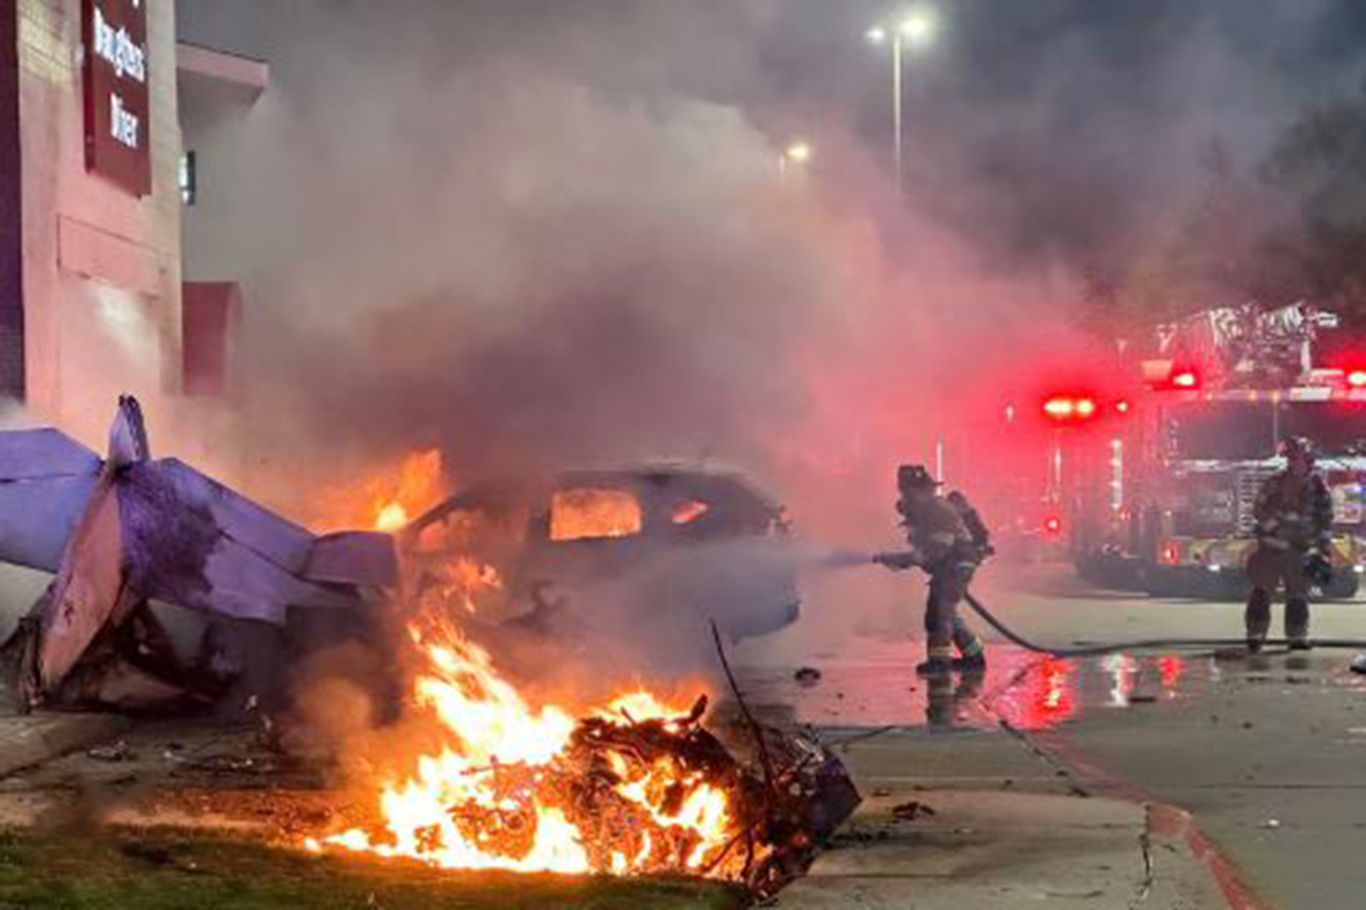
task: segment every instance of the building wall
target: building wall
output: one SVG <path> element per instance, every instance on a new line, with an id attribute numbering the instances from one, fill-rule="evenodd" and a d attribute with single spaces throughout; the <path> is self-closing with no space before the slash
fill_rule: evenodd
<path id="1" fill-rule="evenodd" d="M 24 391 L 24 315 L 22 301 L 22 221 L 20 209 L 22 196 L 22 177 L 20 165 L 17 18 L 16 0 L 0 0 L 0 396 L 22 398 Z"/>
<path id="2" fill-rule="evenodd" d="M 140 396 L 153 428 L 173 420 L 171 404 L 179 390 L 181 305 L 179 161 L 181 147 L 177 113 L 174 0 L 147 0 L 151 117 L 152 193 L 141 200 L 86 169 L 81 61 L 81 0 L 18 0 L 18 57 L 23 185 L 23 255 L 27 405 L 38 418 L 58 425 L 92 443 L 101 443 L 118 394 L 129 391 Z"/>

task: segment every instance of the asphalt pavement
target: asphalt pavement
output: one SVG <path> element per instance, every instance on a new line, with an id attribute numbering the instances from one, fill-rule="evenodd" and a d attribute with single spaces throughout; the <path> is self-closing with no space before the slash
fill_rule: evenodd
<path id="1" fill-rule="evenodd" d="M 925 747 L 904 749 L 872 769 L 881 782 L 926 786 L 925 775 L 935 776 L 934 789 L 1000 789 L 1008 777 L 1012 791 L 1083 794 L 1192 813 L 1188 844 L 1212 861 L 1206 865 L 1221 893 L 1190 905 L 1320 910 L 1355 910 L 1365 905 L 1360 866 L 1366 847 L 1366 680 L 1347 671 L 1351 652 L 1317 650 L 1306 655 L 1274 651 L 1253 658 L 1208 650 L 1112 654 L 1065 661 L 1024 652 L 988 632 L 992 665 L 985 679 L 932 684 L 915 678 L 912 668 L 922 648 L 914 630 L 920 591 L 908 580 L 904 624 L 887 621 L 873 634 L 803 636 L 800 632 L 754 655 L 748 683 L 768 710 L 868 749 L 889 738 L 919 735 L 923 743 L 954 742 L 953 760 L 946 764 Z M 1061 566 L 987 575 L 978 585 L 979 594 L 1006 623 L 1049 646 L 1159 638 L 1241 638 L 1240 604 L 1163 600 L 1086 588 Z M 1366 602 L 1315 605 L 1313 634 L 1319 638 L 1366 638 Z M 1002 735 L 1014 740 L 1047 768 L 1027 774 L 998 747 Z M 820 671 L 820 679 L 801 684 L 788 672 L 799 664 Z"/>

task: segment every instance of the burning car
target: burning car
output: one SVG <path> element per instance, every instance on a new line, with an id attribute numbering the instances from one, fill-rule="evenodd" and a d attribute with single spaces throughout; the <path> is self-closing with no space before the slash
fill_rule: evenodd
<path id="1" fill-rule="evenodd" d="M 762 635 L 791 624 L 798 616 L 800 599 L 784 511 L 737 474 L 668 466 L 647 466 L 617 470 L 579 471 L 541 477 L 477 483 L 459 491 L 409 524 L 398 536 L 405 587 L 411 602 L 453 611 L 481 624 L 512 625 L 527 629 L 606 628 L 617 622 L 703 629 L 712 618 L 731 639 Z"/>

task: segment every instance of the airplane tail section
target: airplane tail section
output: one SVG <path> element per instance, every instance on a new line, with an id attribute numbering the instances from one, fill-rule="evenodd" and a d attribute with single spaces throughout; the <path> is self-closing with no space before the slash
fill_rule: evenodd
<path id="1" fill-rule="evenodd" d="M 6 650 L 19 657 L 19 681 L 33 703 L 60 697 L 66 682 L 126 637 L 105 634 L 145 618 L 147 601 L 163 601 L 223 619 L 250 621 L 283 630 L 293 610 L 368 610 L 374 593 L 397 585 L 397 563 L 391 536 L 354 531 L 320 538 L 172 457 L 153 461 L 141 409 L 135 397 L 123 395 L 110 430 L 108 458 L 104 463 L 55 430 L 0 433 L 0 508 L 0 559 L 54 572 L 56 579 Z"/>
<path id="2" fill-rule="evenodd" d="M 151 460 L 149 440 L 140 404 L 133 395 L 120 395 L 117 411 L 110 431 L 107 464 L 111 468 L 117 469 L 132 464 Z"/>

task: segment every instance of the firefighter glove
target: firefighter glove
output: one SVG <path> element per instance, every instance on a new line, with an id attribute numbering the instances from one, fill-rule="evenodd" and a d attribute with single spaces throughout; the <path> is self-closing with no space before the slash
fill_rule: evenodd
<path id="1" fill-rule="evenodd" d="M 1333 581 L 1334 571 L 1331 561 L 1322 552 L 1316 552 L 1311 554 L 1306 558 L 1303 570 L 1306 578 L 1320 588 L 1325 587 Z"/>
<path id="2" fill-rule="evenodd" d="M 915 550 L 874 554 L 873 562 L 893 570 L 900 571 L 912 568 L 920 563 L 919 554 Z"/>

